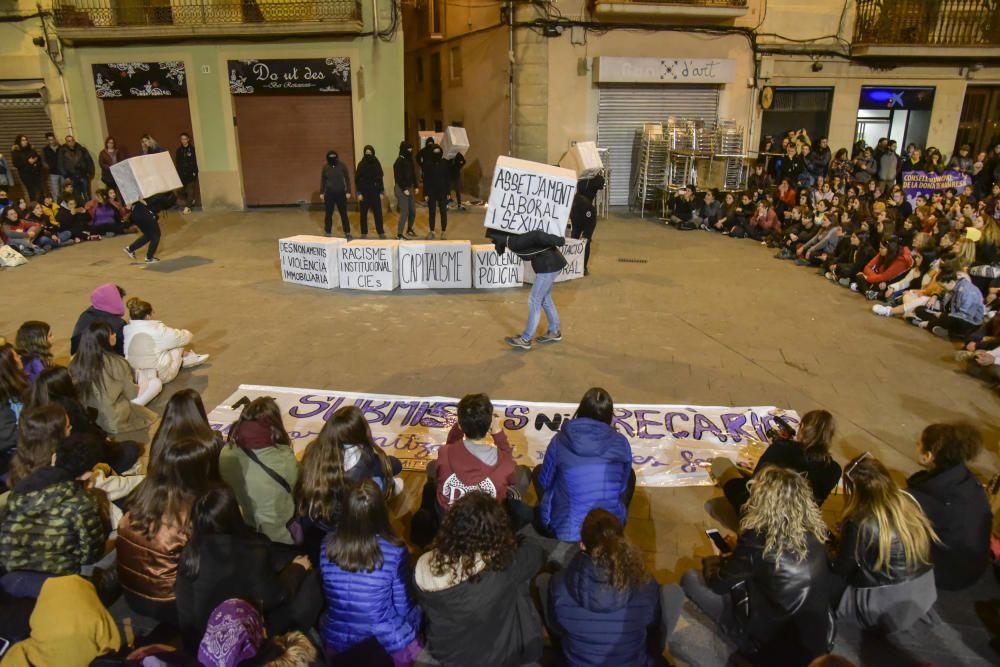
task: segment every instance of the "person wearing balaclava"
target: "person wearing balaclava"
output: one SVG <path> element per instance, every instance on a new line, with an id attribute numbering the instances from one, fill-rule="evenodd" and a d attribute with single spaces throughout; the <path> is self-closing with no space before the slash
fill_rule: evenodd
<path id="1" fill-rule="evenodd" d="M 465 158 L 461 152 L 456 152 L 453 158 L 447 160 L 449 167 L 449 171 L 451 182 L 451 186 L 454 190 L 457 209 L 461 211 L 467 210 L 462 203 L 461 192 L 461 171 L 466 163 Z"/>
<path id="2" fill-rule="evenodd" d="M 431 239 L 435 238 L 436 209 L 440 209 L 441 221 L 441 239 L 446 239 L 447 219 L 447 205 L 450 186 L 450 171 L 448 162 L 444 160 L 442 148 L 438 145 L 433 145 L 430 158 L 423 164 L 424 190 L 428 207 L 430 231 L 426 238 Z"/>
<path id="3" fill-rule="evenodd" d="M 407 236 L 416 236 L 413 227 L 416 215 L 416 201 L 415 197 L 416 177 L 415 168 L 413 162 L 413 148 L 410 142 L 403 140 L 399 146 L 399 155 L 393 166 L 395 186 L 394 191 L 399 206 L 399 220 L 397 230 L 397 239 L 403 240 L 407 239 L 403 234 L 405 223 Z"/>
<path id="4" fill-rule="evenodd" d="M 327 236 L 332 236 L 332 219 L 334 207 L 338 210 L 343 230 L 347 241 L 352 239 L 349 220 L 347 213 L 347 201 L 351 196 L 351 186 L 350 175 L 346 165 L 339 160 L 338 152 L 331 150 L 326 153 L 326 164 L 321 171 L 320 196 L 325 205 L 324 230 Z"/>
<path id="5" fill-rule="evenodd" d="M 368 212 L 372 211 L 374 218 L 376 230 L 380 239 L 385 239 L 383 220 L 382 200 L 384 196 L 384 175 L 382 165 L 375 155 L 374 147 L 367 144 L 364 148 L 364 154 L 356 169 L 356 183 L 360 213 L 360 225 L 362 238 L 367 238 L 368 228 Z"/>
<path id="6" fill-rule="evenodd" d="M 429 162 L 435 141 L 433 137 L 427 137 L 423 147 L 418 152 L 416 156 L 416 163 L 420 168 L 423 177 L 423 171 L 425 167 L 425 163 Z"/>

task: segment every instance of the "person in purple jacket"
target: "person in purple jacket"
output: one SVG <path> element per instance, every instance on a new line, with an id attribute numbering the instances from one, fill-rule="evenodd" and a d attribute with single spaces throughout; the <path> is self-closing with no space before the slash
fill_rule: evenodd
<path id="1" fill-rule="evenodd" d="M 408 551 L 391 527 L 383 493 L 374 480 L 366 479 L 351 487 L 346 495 L 336 532 L 329 534 L 320 558 L 320 566 L 328 609 L 320 630 L 327 657 L 348 659 L 345 653 L 350 653 L 349 664 L 371 664 L 376 659 L 372 652 L 390 656 L 394 667 L 411 666 L 422 649 L 418 636 L 422 611 L 414 601 L 412 587 L 413 571 L 408 561 Z M 378 647 L 368 641 L 372 636 L 377 640 Z"/>
<path id="2" fill-rule="evenodd" d="M 566 422 L 548 445 L 542 465 L 535 469 L 536 490 L 541 498 L 536 523 L 538 531 L 566 542 L 579 542 L 581 525 L 589 512 L 597 507 L 613 513 L 624 525 L 637 478 L 632 467 L 632 453 L 628 440 L 613 428 L 614 404 L 607 390 L 595 387 L 586 392 L 573 419 Z"/>

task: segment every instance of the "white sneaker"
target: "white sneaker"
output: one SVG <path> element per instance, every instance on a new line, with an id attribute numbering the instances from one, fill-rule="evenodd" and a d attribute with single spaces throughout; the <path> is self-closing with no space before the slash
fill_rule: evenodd
<path id="1" fill-rule="evenodd" d="M 203 364 L 211 356 L 208 354 L 200 354 L 192 353 L 184 357 L 182 361 L 182 366 L 185 368 L 191 368 Z"/>
<path id="2" fill-rule="evenodd" d="M 884 317 L 890 317 L 892 314 L 891 309 L 889 306 L 881 304 L 876 304 L 872 306 L 872 310 L 873 314 Z"/>
<path id="3" fill-rule="evenodd" d="M 187 207 L 187 206 L 183 209 L 182 214 L 186 215 L 191 213 L 191 211 L 190 207 Z"/>
<path id="4" fill-rule="evenodd" d="M 858 285 L 855 281 L 850 284 L 850 290 L 853 292 L 858 292 L 859 290 Z"/>
<path id="5" fill-rule="evenodd" d="M 405 483 L 402 478 L 397 476 L 393 480 L 393 485 L 394 489 L 393 494 L 395 496 L 401 496 L 405 489 Z"/>

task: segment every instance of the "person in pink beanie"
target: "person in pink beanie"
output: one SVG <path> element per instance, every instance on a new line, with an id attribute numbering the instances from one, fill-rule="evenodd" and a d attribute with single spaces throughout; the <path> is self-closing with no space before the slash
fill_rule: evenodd
<path id="1" fill-rule="evenodd" d="M 125 304 L 123 299 L 126 291 L 113 283 L 107 283 L 97 287 L 91 294 L 91 306 L 80 315 L 74 328 L 71 339 L 71 354 L 76 354 L 82 334 L 86 331 L 92 322 L 100 320 L 107 321 L 116 335 L 117 342 L 113 350 L 118 354 L 124 357 L 124 329 L 126 322 L 123 318 L 125 311 Z"/>

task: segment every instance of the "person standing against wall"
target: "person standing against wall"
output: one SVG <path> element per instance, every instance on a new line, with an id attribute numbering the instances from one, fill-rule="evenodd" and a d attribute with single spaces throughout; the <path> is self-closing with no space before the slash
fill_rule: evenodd
<path id="1" fill-rule="evenodd" d="M 113 189 L 117 190 L 117 185 L 110 170 L 112 166 L 128 157 L 124 150 L 118 147 L 114 137 L 108 136 L 105 141 L 104 149 L 99 154 L 99 164 L 101 172 L 101 180 L 108 189 Z"/>
<path id="2" fill-rule="evenodd" d="M 180 144 L 176 150 L 175 157 L 175 163 L 182 186 L 182 192 L 184 199 L 184 205 L 183 214 L 191 213 L 191 208 L 195 203 L 195 192 L 199 172 L 196 152 L 189 133 L 184 132 L 179 135 Z"/>
<path id="3" fill-rule="evenodd" d="M 393 166 L 395 183 L 394 190 L 399 209 L 399 220 L 397 228 L 397 240 L 407 240 L 403 233 L 405 223 L 407 236 L 415 236 L 414 226 L 416 214 L 416 199 L 414 193 L 416 185 L 416 176 L 413 161 L 413 148 L 409 141 L 400 142 L 399 155 Z"/>
<path id="4" fill-rule="evenodd" d="M 58 149 L 58 162 L 60 173 L 72 181 L 77 196 L 83 201 L 89 200 L 91 195 L 90 182 L 94 174 L 94 162 L 88 150 L 77 142 L 72 134 L 65 137 L 65 144 Z"/>
<path id="5" fill-rule="evenodd" d="M 143 155 L 150 155 L 166 151 L 150 134 L 144 134 L 141 138 L 141 151 Z"/>
<path id="6" fill-rule="evenodd" d="M 48 184 L 50 193 L 54 200 L 58 200 L 59 195 L 62 190 L 62 184 L 63 178 L 62 173 L 59 168 L 58 157 L 58 152 L 61 147 L 53 133 L 49 132 L 45 134 L 47 145 L 43 148 L 42 155 L 48 174 Z"/>
<path id="7" fill-rule="evenodd" d="M 383 220 L 382 200 L 384 196 L 384 173 L 380 162 L 375 155 L 374 146 L 366 145 L 363 150 L 364 154 L 356 169 L 356 183 L 360 213 L 360 225 L 362 238 L 367 238 L 368 229 L 367 220 L 369 211 L 373 212 L 376 230 L 380 239 L 385 239 Z"/>
<path id="8" fill-rule="evenodd" d="M 339 160 L 338 153 L 334 150 L 329 150 L 326 156 L 327 163 L 321 171 L 320 196 L 325 205 L 324 230 L 327 236 L 332 236 L 332 217 L 335 206 L 338 211 L 345 237 L 349 242 L 352 237 L 347 211 L 347 200 L 351 195 L 350 175 L 345 164 Z"/>
<path id="9" fill-rule="evenodd" d="M 452 158 L 448 160 L 447 159 L 451 181 L 451 186 L 454 190 L 457 209 L 463 212 L 467 208 L 462 204 L 461 189 L 461 171 L 466 163 L 464 156 L 459 152 Z"/>
<path id="10" fill-rule="evenodd" d="M 41 170 L 41 158 L 31 145 L 30 141 L 26 135 L 19 135 L 12 149 L 12 159 L 25 191 L 25 196 L 30 203 L 39 201 L 42 177 Z"/>
<path id="11" fill-rule="evenodd" d="M 447 202 L 450 183 L 450 173 L 448 163 L 443 158 L 443 149 L 437 144 L 432 145 L 431 155 L 423 164 L 424 189 L 428 207 L 430 231 L 426 238 L 435 239 L 435 217 L 436 210 L 440 210 L 441 220 L 441 240 L 446 239 L 447 219 Z"/>

